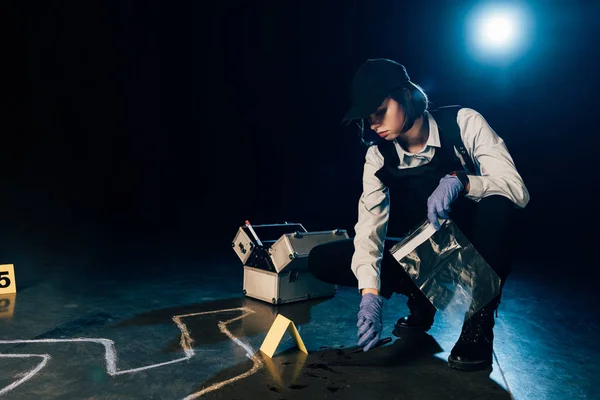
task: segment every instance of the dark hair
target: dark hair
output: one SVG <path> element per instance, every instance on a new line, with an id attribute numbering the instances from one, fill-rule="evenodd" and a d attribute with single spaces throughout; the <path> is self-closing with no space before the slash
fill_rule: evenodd
<path id="1" fill-rule="evenodd" d="M 408 81 L 403 88 L 390 94 L 390 97 L 399 103 L 405 112 L 406 120 L 405 129 L 407 130 L 411 128 L 415 120 L 424 115 L 425 112 L 428 108 L 429 103 L 427 95 L 421 87 L 411 81 Z M 359 127 L 359 135 L 362 143 L 368 146 L 374 145 L 375 141 L 367 142 L 364 139 L 364 118 L 358 123 Z"/>
<path id="2" fill-rule="evenodd" d="M 391 94 L 390 96 L 400 104 L 406 114 L 407 121 L 411 121 L 410 126 L 418 118 L 422 116 L 427 109 L 429 104 L 427 95 L 421 87 L 413 82 L 409 81 L 402 90 Z M 408 95 L 410 92 L 410 98 Z M 398 94 L 402 93 L 402 95 Z"/>

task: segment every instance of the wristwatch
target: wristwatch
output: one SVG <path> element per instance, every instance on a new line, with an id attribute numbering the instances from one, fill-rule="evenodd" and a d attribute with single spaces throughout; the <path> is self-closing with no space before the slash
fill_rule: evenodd
<path id="1" fill-rule="evenodd" d="M 454 171 L 449 175 L 457 177 L 459 180 L 463 185 L 463 189 L 460 194 L 465 194 L 467 191 L 467 186 L 469 183 L 469 179 L 467 175 L 464 171 Z"/>

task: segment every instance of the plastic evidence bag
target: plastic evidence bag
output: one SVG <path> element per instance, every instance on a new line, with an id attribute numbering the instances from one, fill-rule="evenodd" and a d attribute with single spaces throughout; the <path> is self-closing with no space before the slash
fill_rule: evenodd
<path id="1" fill-rule="evenodd" d="M 389 250 L 393 256 L 431 303 L 453 325 L 458 325 L 469 318 L 499 294 L 501 281 L 495 272 L 477 251 L 467 238 L 452 220 L 441 221 L 441 228 L 437 232 L 427 220 Z"/>

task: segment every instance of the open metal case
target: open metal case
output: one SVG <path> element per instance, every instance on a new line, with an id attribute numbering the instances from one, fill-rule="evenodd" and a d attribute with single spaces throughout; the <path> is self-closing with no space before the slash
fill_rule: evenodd
<path id="1" fill-rule="evenodd" d="M 335 285 L 323 282 L 314 277 L 308 270 L 308 255 L 314 246 L 338 240 L 348 239 L 347 231 L 337 229 L 329 231 L 308 232 L 301 223 L 287 223 L 281 224 L 251 225 L 247 223 L 239 228 L 232 242 L 232 248 L 244 265 L 243 291 L 246 296 L 275 304 L 281 304 L 313 298 L 334 296 L 336 291 Z"/>

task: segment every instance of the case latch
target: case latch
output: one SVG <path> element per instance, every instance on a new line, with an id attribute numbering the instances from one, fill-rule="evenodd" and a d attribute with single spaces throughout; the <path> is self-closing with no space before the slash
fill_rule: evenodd
<path id="1" fill-rule="evenodd" d="M 293 283 L 294 282 L 298 279 L 299 271 L 298 269 L 293 269 L 289 271 L 288 278 L 289 283 Z"/>

